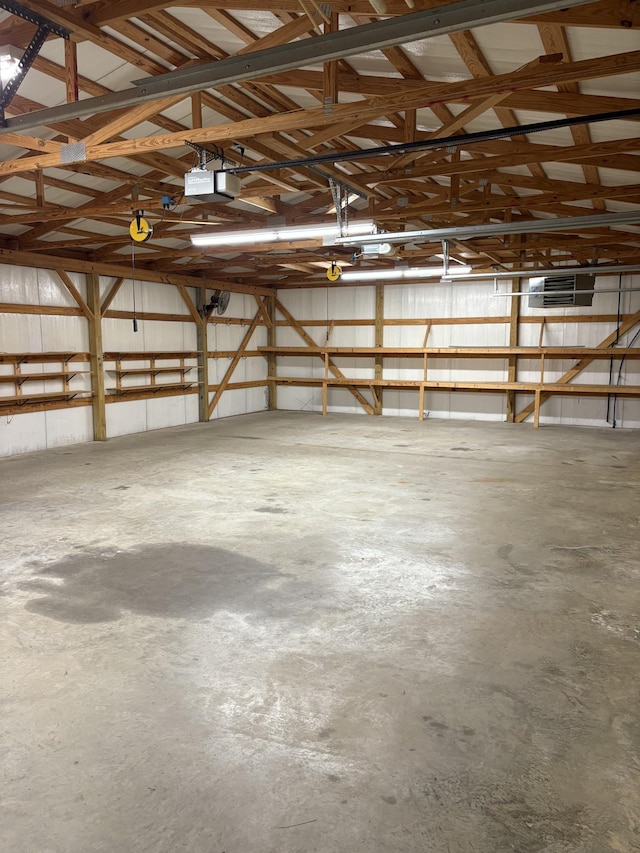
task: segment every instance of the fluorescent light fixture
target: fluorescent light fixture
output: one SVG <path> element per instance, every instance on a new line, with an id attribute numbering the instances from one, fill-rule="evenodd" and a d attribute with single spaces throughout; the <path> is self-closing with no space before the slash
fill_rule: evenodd
<path id="1" fill-rule="evenodd" d="M 375 227 L 373 221 L 354 221 L 343 227 L 341 236 L 340 230 L 337 224 L 311 225 L 274 228 L 266 228 L 248 231 L 220 232 L 192 235 L 191 240 L 193 245 L 199 247 L 229 247 L 259 243 L 301 241 L 313 239 L 322 239 L 324 245 L 333 245 L 342 236 L 350 239 L 359 235 L 365 235 L 373 233 Z"/>
<path id="2" fill-rule="evenodd" d="M 441 279 L 445 273 L 444 267 L 409 267 L 405 268 L 397 268 L 386 270 L 358 270 L 343 272 L 339 280 L 343 282 L 358 281 L 380 281 L 404 279 L 433 278 Z M 465 272 L 470 273 L 472 268 L 468 266 L 461 266 L 456 269 L 456 273 L 463 277 Z"/>
<path id="3" fill-rule="evenodd" d="M 568 230 L 579 230 L 600 227 L 611 227 L 640 222 L 640 207 L 632 211 L 610 213 L 606 212 L 585 216 L 527 220 L 522 222 L 498 223 L 468 226 L 463 225 L 439 229 L 426 229 L 413 231 L 387 232 L 361 238 L 360 243 L 384 241 L 395 243 L 401 243 L 465 239 L 471 239 L 489 236 L 502 236 L 510 234 L 539 233 Z M 337 244 L 350 244 L 349 237 L 337 239 Z"/>

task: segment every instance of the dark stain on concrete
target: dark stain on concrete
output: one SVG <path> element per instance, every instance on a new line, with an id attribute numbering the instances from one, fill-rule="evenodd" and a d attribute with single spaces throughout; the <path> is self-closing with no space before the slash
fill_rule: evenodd
<path id="1" fill-rule="evenodd" d="M 286 514 L 290 511 L 282 507 L 272 506 L 265 506 L 256 508 L 256 512 L 275 514 Z"/>
<path id="2" fill-rule="evenodd" d="M 529 575 L 533 574 L 532 570 L 524 566 L 515 560 L 512 555 L 514 547 L 514 544 L 505 544 L 497 548 L 497 556 L 501 559 L 508 563 L 510 567 L 520 574 Z"/>
<path id="3" fill-rule="evenodd" d="M 318 738 L 324 740 L 328 739 L 331 735 L 335 733 L 335 729 L 331 728 L 324 728 L 319 730 L 317 734 Z"/>
<path id="4" fill-rule="evenodd" d="M 20 588 L 35 595 L 25 606 L 29 612 L 67 623 L 91 624 L 118 620 L 127 612 L 166 618 L 202 619 L 221 609 L 267 616 L 284 616 L 295 613 L 295 600 L 282 592 L 268 589 L 268 581 L 283 575 L 271 566 L 224 549 L 181 543 L 154 545 L 128 551 L 102 551 L 92 550 L 71 554 L 58 562 L 34 568 L 33 577 L 20 584 Z M 297 583 L 295 598 L 304 593 Z"/>
<path id="5" fill-rule="evenodd" d="M 386 803 L 390 805 L 396 805 L 397 801 L 396 797 L 392 796 L 381 796 L 381 799 Z"/>

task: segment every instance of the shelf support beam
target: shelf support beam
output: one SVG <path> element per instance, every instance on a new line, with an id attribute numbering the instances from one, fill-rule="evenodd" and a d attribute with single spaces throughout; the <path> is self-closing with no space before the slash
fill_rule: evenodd
<path id="1" fill-rule="evenodd" d="M 99 276 L 96 272 L 87 273 L 87 302 L 90 314 L 87 318 L 89 329 L 90 361 L 92 396 L 93 426 L 94 441 L 107 441 L 104 364 L 103 355 L 101 297 L 100 298 Z"/>
<path id="2" fill-rule="evenodd" d="M 375 346 L 382 348 L 384 345 L 384 284 L 376 284 L 375 305 Z M 380 386 L 373 389 L 374 401 L 374 413 L 378 416 L 382 416 L 383 404 L 383 388 Z M 383 370 L 384 358 L 382 354 L 375 355 L 374 378 L 378 380 L 383 378 Z"/>
<path id="3" fill-rule="evenodd" d="M 520 298 L 514 296 L 511 300 L 511 306 L 509 326 L 509 347 L 517 347 L 519 343 Z M 516 392 L 511 390 L 507 392 L 506 396 L 507 400 L 506 405 L 506 419 L 508 423 L 514 423 L 516 412 Z M 508 374 L 507 378 L 508 382 L 513 383 L 517 381 L 517 356 L 513 355 L 509 357 L 508 366 Z M 512 279 L 512 292 L 515 293 L 519 290 L 519 281 L 516 279 Z"/>
<path id="4" fill-rule="evenodd" d="M 197 360 L 198 382 L 199 412 L 199 422 L 209 422 L 209 368 L 208 323 L 206 319 L 196 325 L 197 339 Z M 204 316 L 205 307 L 207 303 L 207 288 L 196 288 L 196 297 L 198 313 L 200 317 Z"/>

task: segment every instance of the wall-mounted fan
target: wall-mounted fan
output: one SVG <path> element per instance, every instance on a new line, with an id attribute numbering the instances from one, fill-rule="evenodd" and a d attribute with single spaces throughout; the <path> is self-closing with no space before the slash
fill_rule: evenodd
<path id="1" fill-rule="evenodd" d="M 227 310 L 230 300 L 230 291 L 220 291 L 214 295 L 213 294 L 208 304 L 202 307 L 202 315 L 208 317 L 215 310 L 218 315 L 223 315 Z"/>

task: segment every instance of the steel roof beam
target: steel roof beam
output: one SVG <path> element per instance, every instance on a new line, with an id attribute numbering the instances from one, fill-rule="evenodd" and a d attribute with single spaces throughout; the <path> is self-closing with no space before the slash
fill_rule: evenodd
<path id="1" fill-rule="evenodd" d="M 377 234 L 355 237 L 343 237 L 335 239 L 336 245 L 355 245 L 385 242 L 393 243 L 436 242 L 449 239 L 471 239 L 492 236 L 560 231 L 577 231 L 597 227 L 609 227 L 636 223 L 640 222 L 640 209 L 613 213 L 598 213 L 586 216 L 528 220 L 517 222 L 509 222 L 481 225 L 462 225 L 448 228 L 395 232 L 381 232 Z M 526 203 L 527 196 L 521 200 Z"/>
<path id="2" fill-rule="evenodd" d="M 185 94 L 247 80 L 259 79 L 270 74 L 283 72 L 380 49 L 445 35 L 499 22 L 585 5 L 590 0 L 461 0 L 454 4 L 429 10 L 424 10 L 279 46 L 182 69 L 135 82 L 132 88 L 11 118 L 7 122 L 5 130 L 22 130 L 45 126 L 57 122 L 94 115 L 111 110 L 134 106 L 171 95 Z"/>

